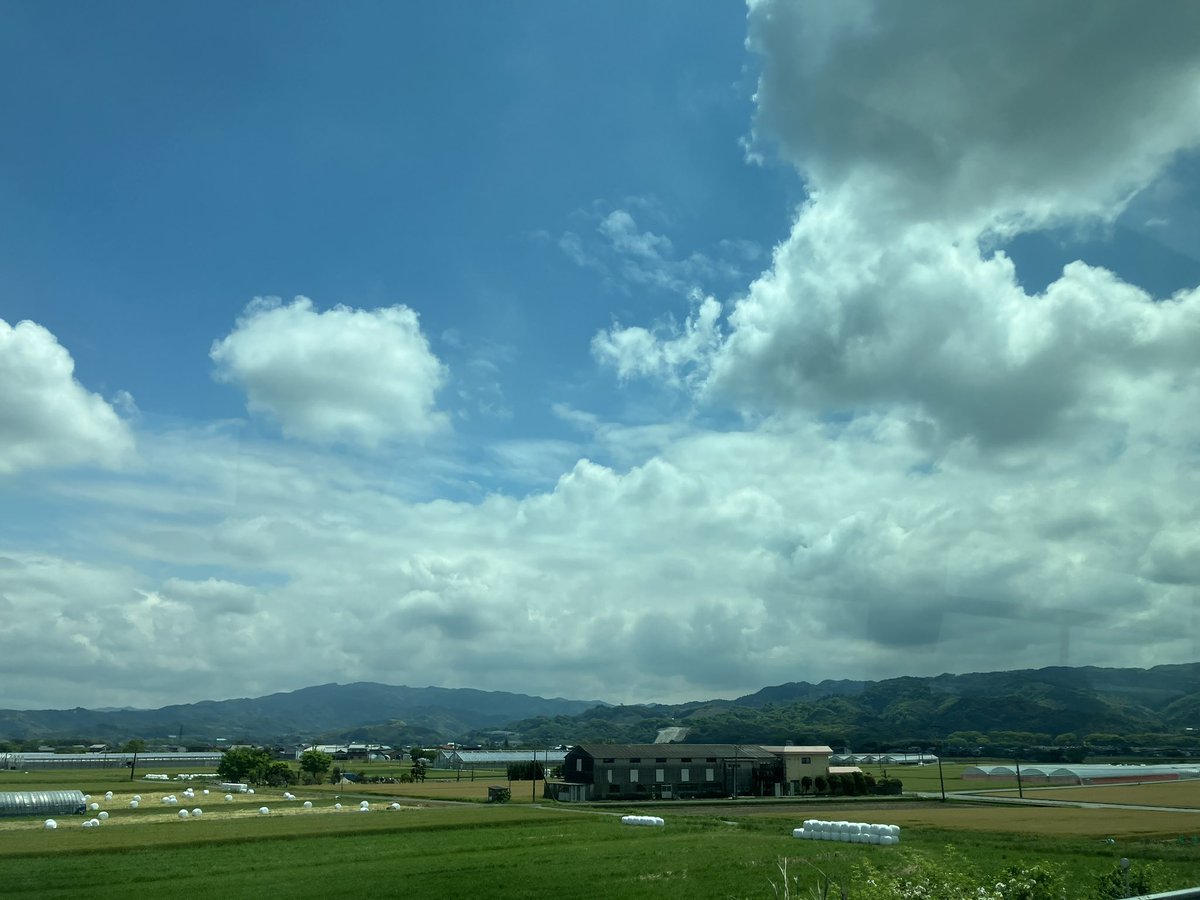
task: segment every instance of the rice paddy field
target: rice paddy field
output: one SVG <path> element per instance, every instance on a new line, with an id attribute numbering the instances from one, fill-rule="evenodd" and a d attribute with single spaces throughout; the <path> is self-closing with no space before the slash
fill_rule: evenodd
<path id="1" fill-rule="evenodd" d="M 900 800 L 683 802 L 639 806 L 516 802 L 494 805 L 477 802 L 488 780 L 385 785 L 291 788 L 296 800 L 284 800 L 280 789 L 261 788 L 227 802 L 215 785 L 191 782 L 195 798 L 181 797 L 188 783 L 131 781 L 118 770 L 81 770 L 73 772 L 0 772 L 0 790 L 75 789 L 89 793 L 110 815 L 100 828 L 81 828 L 82 816 L 58 816 L 59 829 L 44 831 L 41 818 L 0 819 L 0 894 L 6 897 L 128 897 L 135 894 L 228 897 L 368 897 L 402 895 L 507 898 L 773 898 L 781 882 L 779 863 L 801 876 L 804 892 L 821 871 L 852 886 L 862 863 L 897 872 L 922 860 L 956 866 L 967 860 L 983 874 L 1040 862 L 1068 875 L 1078 897 L 1091 897 L 1087 885 L 1122 856 L 1156 867 L 1169 887 L 1200 883 L 1200 816 L 1180 810 L 1073 809 Z M 794 840 L 790 833 L 808 817 L 900 824 L 903 842 L 893 847 Z M 665 828 L 622 826 L 622 813 L 661 815 Z M 513 783 L 513 798 L 532 797 L 532 784 Z M 203 817 L 178 818 L 178 809 L 202 807 Z M 160 803 L 166 793 L 178 797 L 178 807 Z M 135 793 L 143 798 L 136 810 L 128 806 Z M 364 798 L 371 810 L 357 812 Z"/>

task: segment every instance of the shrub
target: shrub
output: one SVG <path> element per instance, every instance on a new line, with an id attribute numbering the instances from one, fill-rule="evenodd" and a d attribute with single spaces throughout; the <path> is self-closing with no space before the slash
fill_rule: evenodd
<path id="1" fill-rule="evenodd" d="M 857 900 L 894 900 L 899 897 L 945 900 L 1061 900 L 1067 885 L 1063 876 L 1042 863 L 1026 866 L 1011 866 L 997 875 L 982 871 L 962 854 L 948 846 L 942 859 L 934 860 L 919 854 L 912 854 L 902 870 L 882 871 L 865 860 L 855 867 L 850 885 L 850 895 Z"/>
<path id="2" fill-rule="evenodd" d="M 1095 876 L 1094 895 L 1098 900 L 1106 900 L 1148 894 L 1163 890 L 1164 879 L 1158 866 L 1151 864 L 1130 865 L 1128 872 L 1128 890 L 1126 890 L 1126 871 L 1117 863 L 1109 870 Z"/>
<path id="3" fill-rule="evenodd" d="M 876 784 L 875 793 L 882 795 L 897 795 L 901 794 L 903 789 L 902 782 L 898 779 L 887 777 L 882 777 Z"/>

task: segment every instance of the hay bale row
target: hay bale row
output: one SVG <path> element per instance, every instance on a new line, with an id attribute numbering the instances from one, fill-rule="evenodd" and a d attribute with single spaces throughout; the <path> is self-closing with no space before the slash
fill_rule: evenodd
<path id="1" fill-rule="evenodd" d="M 878 845 L 891 845 L 898 844 L 900 840 L 900 829 L 899 825 L 810 819 L 805 821 L 803 827 L 794 829 L 793 836 L 800 839 L 835 841 L 854 843 L 866 843 Z"/>

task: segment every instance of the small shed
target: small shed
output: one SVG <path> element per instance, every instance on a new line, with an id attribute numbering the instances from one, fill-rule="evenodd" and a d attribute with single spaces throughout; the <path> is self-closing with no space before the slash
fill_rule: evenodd
<path id="1" fill-rule="evenodd" d="M 83 793 L 78 790 L 60 790 L 56 791 L 22 791 L 0 792 L 0 817 L 61 815 L 80 814 L 86 810 L 86 801 Z"/>

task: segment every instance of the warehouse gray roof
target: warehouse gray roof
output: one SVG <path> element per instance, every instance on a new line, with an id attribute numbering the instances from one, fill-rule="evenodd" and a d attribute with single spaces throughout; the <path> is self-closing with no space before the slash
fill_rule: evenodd
<path id="1" fill-rule="evenodd" d="M 736 744 L 603 744 L 585 743 L 575 748 L 595 758 L 617 758 L 626 759 L 634 757 L 676 760 L 686 758 L 738 758 L 772 760 L 776 757 L 759 745 Z"/>
<path id="2" fill-rule="evenodd" d="M 448 751 L 442 751 L 438 758 L 457 759 L 466 764 L 480 764 L 518 762 L 524 761 L 553 762 L 562 762 L 566 755 L 565 751 L 549 750 L 532 750 L 523 750 L 494 751 L 490 750 L 470 751 L 466 750 Z"/>

